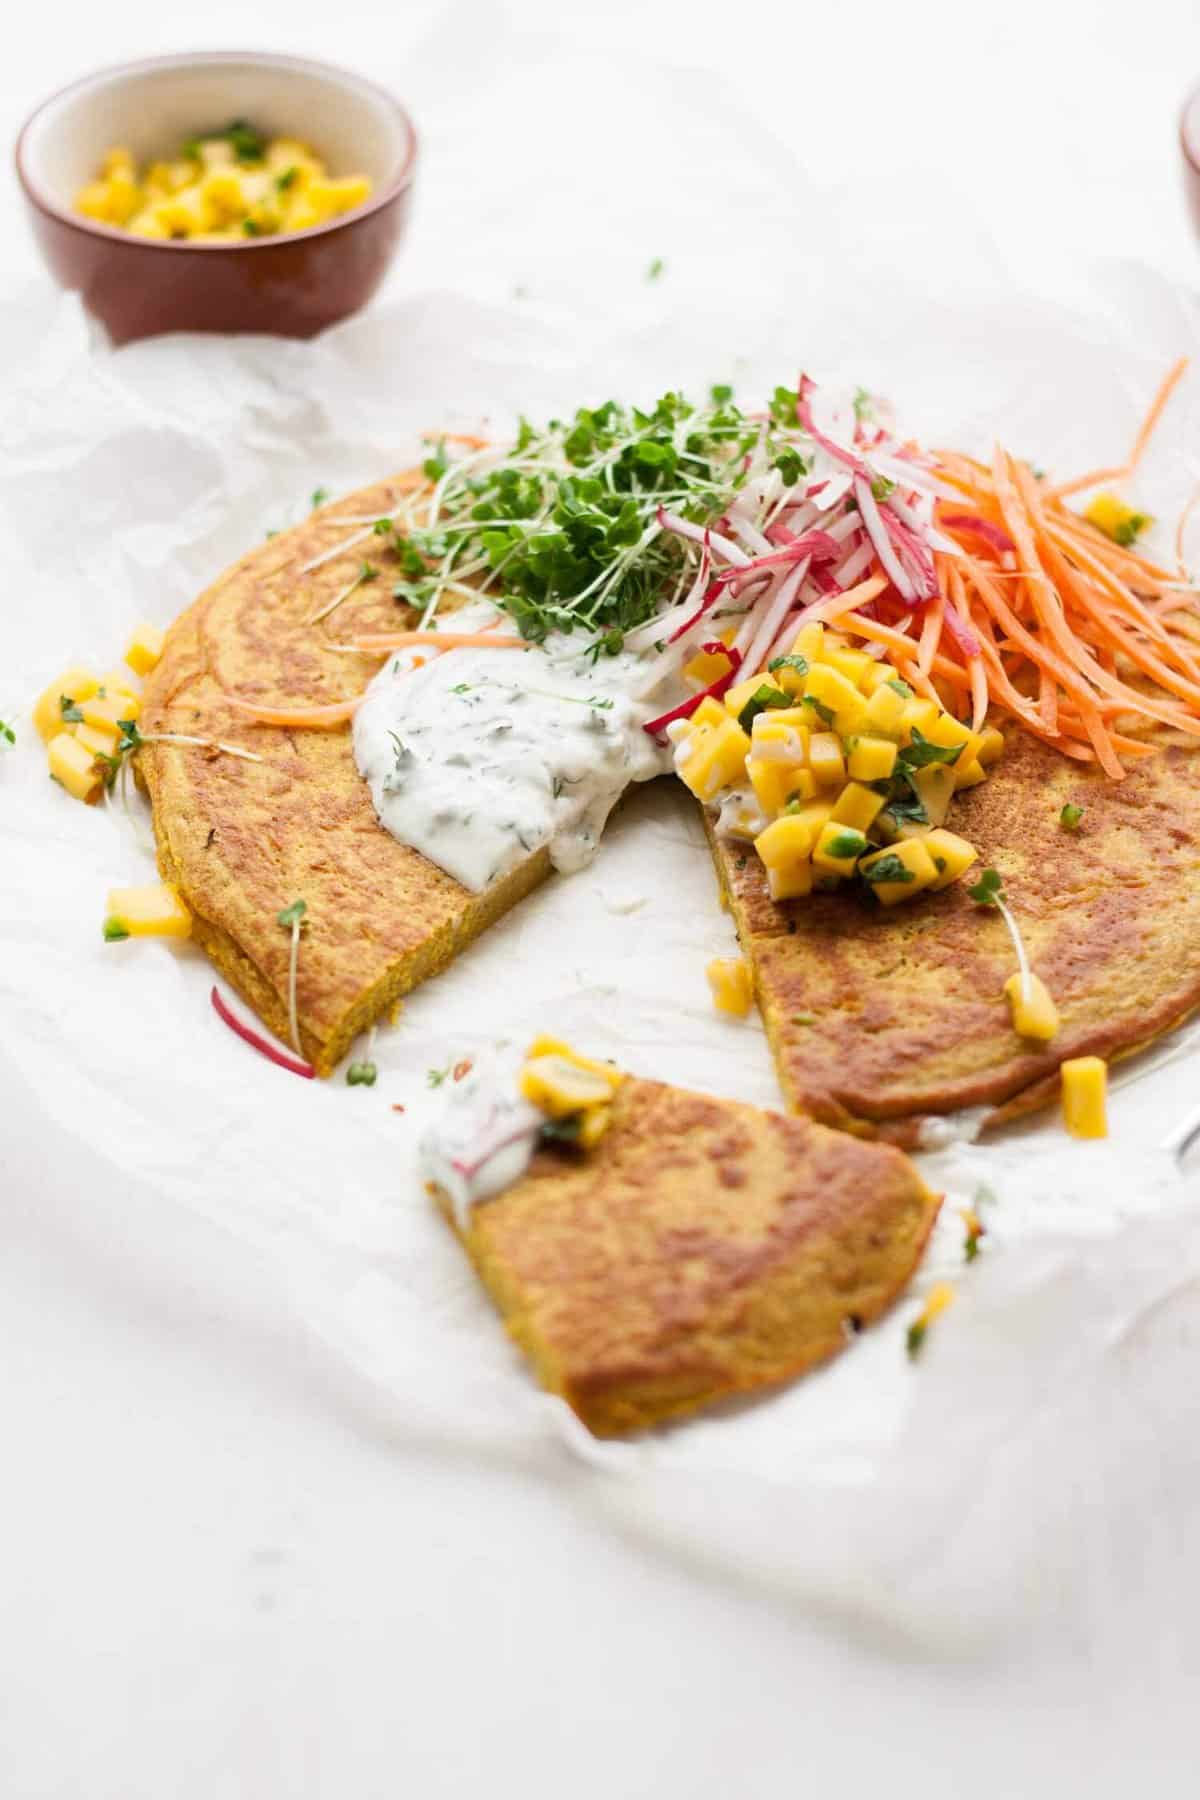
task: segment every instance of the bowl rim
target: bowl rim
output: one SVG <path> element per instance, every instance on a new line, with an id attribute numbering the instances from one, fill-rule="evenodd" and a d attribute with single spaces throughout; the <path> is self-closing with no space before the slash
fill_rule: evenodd
<path id="1" fill-rule="evenodd" d="M 309 242 L 352 226 L 391 205 L 412 183 L 420 145 L 412 115 L 396 95 L 368 77 L 338 64 L 286 53 L 249 50 L 208 50 L 166 54 L 109 65 L 72 80 L 45 97 L 26 118 L 15 140 L 14 159 L 18 181 L 27 200 L 38 211 L 82 235 L 137 250 L 177 255 L 249 255 L 274 250 L 299 241 Z M 333 78 L 337 82 L 369 91 L 397 116 L 408 141 L 397 175 L 359 206 L 320 225 L 297 231 L 236 241 L 204 242 L 143 237 L 66 209 L 49 196 L 28 169 L 27 137 L 48 108 L 81 89 L 137 73 L 165 72 L 190 65 L 226 62 L 297 69 Z"/>
<path id="2" fill-rule="evenodd" d="M 1190 116 L 1200 101 L 1200 82 L 1188 89 L 1180 107 L 1178 125 L 1180 146 L 1185 161 L 1195 175 L 1200 176 L 1200 146 L 1194 150 L 1188 129 Z"/>

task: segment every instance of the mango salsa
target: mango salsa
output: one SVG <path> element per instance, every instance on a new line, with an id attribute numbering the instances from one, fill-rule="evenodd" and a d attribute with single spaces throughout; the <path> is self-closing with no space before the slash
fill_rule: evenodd
<path id="1" fill-rule="evenodd" d="M 1061 1066 L 1063 1119 L 1067 1129 L 1076 1138 L 1094 1139 L 1107 1137 L 1106 1097 L 1107 1089 L 1107 1063 L 1097 1055 L 1065 1060 Z"/>
<path id="2" fill-rule="evenodd" d="M 373 191 L 370 179 L 359 172 L 334 178 L 308 144 L 289 138 L 266 139 L 240 119 L 220 131 L 208 132 L 188 140 L 175 158 L 153 162 L 140 175 L 130 150 L 118 146 L 106 153 L 100 174 L 76 193 L 75 211 L 98 222 L 148 239 L 235 242 L 309 230 L 362 205 Z"/>

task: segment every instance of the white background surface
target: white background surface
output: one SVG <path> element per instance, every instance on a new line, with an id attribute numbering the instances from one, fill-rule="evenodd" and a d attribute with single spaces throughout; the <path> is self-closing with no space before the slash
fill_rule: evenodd
<path id="1" fill-rule="evenodd" d="M 681 1488 L 656 1530 L 568 1454 L 465 1456 L 384 1379 L 372 1384 L 297 1320 L 266 1253 L 186 1209 L 158 1207 L 144 1137 L 131 1147 L 128 1193 L 97 1192 L 70 1130 L 71 1094 L 44 1103 L 56 1069 L 35 1051 L 0 1098 L 0 1411 L 6 1451 L 0 1510 L 0 1791 L 21 1796 L 338 1796 L 498 1792 L 705 1796 L 822 1782 L 853 1796 L 884 1781 L 922 1795 L 1117 1793 L 1139 1778 L 1170 1794 L 1191 1791 L 1183 1730 L 1195 1667 L 1187 1626 L 1187 1500 L 1197 1481 L 1187 1371 L 1198 1333 L 1189 1305 L 1194 1235 L 1111 1244 L 1057 1272 L 1121 1351 L 1098 1384 L 1047 1331 L 1036 1283 L 996 1288 L 992 1343 L 975 1341 L 983 1399 L 1016 1408 L 1010 1454 L 984 1462 L 978 1510 L 913 1572 L 860 1544 L 864 1570 L 883 1564 L 909 1603 L 866 1591 L 860 1608 L 822 1598 L 812 1571 L 852 1555 L 834 1509 L 767 1492 L 729 1494 L 725 1527 L 779 1547 L 779 1585 L 748 1555 L 745 1586 L 701 1552 L 706 1520 Z M 880 314 L 863 379 L 885 383 L 896 326 L 884 266 L 907 293 L 929 286 L 930 356 L 954 331 L 948 293 L 993 281 L 1077 299 L 1089 287 L 1077 258 L 1098 251 L 1141 259 L 1188 284 L 1196 266 L 1177 191 L 1174 110 L 1200 59 L 1193 7 L 1044 7 L 770 10 L 613 6 L 574 23 L 565 7 L 372 9 L 347 5 L 330 21 L 259 7 L 255 38 L 359 63 L 411 99 L 425 138 L 416 223 L 392 290 L 397 298 L 443 288 L 511 307 L 517 288 L 549 343 L 578 323 L 606 388 L 628 346 L 663 329 L 655 307 L 685 305 L 701 343 L 714 257 L 744 299 L 747 357 L 793 311 L 799 356 L 807 318 L 871 281 Z M 186 37 L 146 6 L 111 17 L 60 12 L 11 50 L 0 82 L 9 134 L 40 93 L 100 62 L 161 49 L 246 42 L 244 13 L 217 7 Z M 11 191 L 3 243 L 5 317 L 24 317 L 38 274 Z M 467 409 L 475 345 L 424 380 Z M 1113 1258 L 1127 1257 L 1135 1303 L 1123 1318 L 1109 1312 Z M 969 1465 L 976 1422 L 956 1410 L 939 1423 Z M 1071 1377 L 1057 1410 L 1041 1404 L 1037 1373 L 1048 1365 Z M 1005 1572 L 987 1548 L 1012 1533 L 1014 1582 L 998 1612 Z M 1170 1406 L 1138 1380 L 1148 1344 Z M 1036 1518 L 1050 1554 L 1019 1546 L 1021 1521 Z M 945 1515 L 939 1495 L 907 1488 L 900 1503 Z M 664 300 L 641 280 L 654 255 L 665 257 Z M 1161 1291 L 1157 1249 L 1179 1268 L 1176 1291 Z M 688 104 L 688 142 L 660 129 Z M 1015 1359 L 1029 1358 L 1029 1392 L 1011 1379 Z M 915 1629 L 912 1596 L 925 1597 L 928 1630 Z M 968 378 L 985 390 L 987 342 Z M 90 892 L 62 910 L 90 921 Z M 246 1169 L 271 1148 L 246 1138 Z M 52 1132 L 20 1129 L 42 1107 Z M 87 585 L 60 603 L 85 614 Z M 3 905 L 23 891 L 10 864 Z M 1123 321 L 1135 338 L 1140 285 Z M 595 255 L 579 254 L 581 210 Z M 62 525 L 79 503 L 65 484 Z"/>

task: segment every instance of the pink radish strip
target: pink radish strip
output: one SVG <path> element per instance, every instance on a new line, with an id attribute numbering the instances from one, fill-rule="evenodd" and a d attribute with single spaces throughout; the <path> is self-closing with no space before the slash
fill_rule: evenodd
<path id="1" fill-rule="evenodd" d="M 758 672 L 778 634 L 784 619 L 792 609 L 797 594 L 808 571 L 809 559 L 803 559 L 782 581 L 775 597 L 743 658 L 743 672 L 748 675 Z"/>
<path id="2" fill-rule="evenodd" d="M 820 430 L 813 419 L 810 396 L 816 385 L 803 372 L 799 379 L 797 394 L 797 415 L 803 428 L 836 462 L 869 481 L 870 477 L 865 463 L 854 452 L 839 444 Z"/>
<path id="3" fill-rule="evenodd" d="M 977 657 L 981 654 L 979 641 L 974 632 L 961 616 L 952 602 L 946 600 L 944 611 L 945 625 L 959 648 L 967 658 Z"/>
<path id="4" fill-rule="evenodd" d="M 865 536 L 834 571 L 835 578 L 840 587 L 848 588 L 865 576 L 871 565 L 874 549 Z"/>
<path id="5" fill-rule="evenodd" d="M 210 998 L 214 1009 L 222 1020 L 233 1032 L 279 1067 L 308 1079 L 315 1078 L 315 1068 L 307 1062 L 291 1056 L 239 1018 L 223 999 L 215 984 L 211 990 Z"/>
<path id="6" fill-rule="evenodd" d="M 660 505 L 655 516 L 661 528 L 700 544 L 707 545 L 728 563 L 740 568 L 744 567 L 751 561 L 750 557 L 728 538 L 706 527 L 702 527 L 669 512 Z"/>
<path id="7" fill-rule="evenodd" d="M 968 513 L 943 513 L 941 523 L 949 530 L 957 530 L 973 535 L 1000 553 L 1013 552 L 1015 547 L 1007 532 L 982 517 Z"/>
<path id="8" fill-rule="evenodd" d="M 715 593 L 710 597 L 705 591 L 711 565 L 711 558 L 707 542 L 705 542 L 694 582 L 683 600 L 627 635 L 625 645 L 636 653 L 650 647 L 662 636 L 664 627 L 681 611 L 685 614 L 684 621 L 667 637 L 670 644 L 682 636 L 701 618 L 715 600 Z M 694 605 L 699 596 L 702 604 L 692 617 L 687 617 L 688 609 Z"/>
<path id="9" fill-rule="evenodd" d="M 902 599 L 909 605 L 915 604 L 918 596 L 915 587 L 895 551 L 871 490 L 870 481 L 858 476 L 854 483 L 854 491 L 864 525 L 879 561 Z"/>

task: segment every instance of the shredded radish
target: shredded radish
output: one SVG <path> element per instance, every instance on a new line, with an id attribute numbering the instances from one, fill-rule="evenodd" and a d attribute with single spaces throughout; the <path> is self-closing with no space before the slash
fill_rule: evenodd
<path id="1" fill-rule="evenodd" d="M 795 599 L 808 571 L 809 563 L 807 557 L 784 577 L 770 606 L 743 656 L 742 670 L 745 675 L 756 674 L 764 662 L 768 651 L 778 635 L 783 620 L 792 609 Z"/>
<path id="2" fill-rule="evenodd" d="M 663 529 L 702 545 L 706 544 L 726 562 L 740 568 L 748 565 L 752 559 L 728 538 L 708 528 L 700 526 L 671 513 L 661 506 L 657 513 L 658 523 Z"/>
<path id="3" fill-rule="evenodd" d="M 895 551 L 871 489 L 870 481 L 859 476 L 854 483 L 854 491 L 864 525 L 880 563 L 902 599 L 911 606 L 918 598 L 916 589 Z"/>
<path id="4" fill-rule="evenodd" d="M 308 1079 L 314 1079 L 316 1071 L 313 1065 L 299 1058 L 294 1057 L 248 1025 L 235 1014 L 214 985 L 210 995 L 212 1006 L 224 1023 L 237 1035 L 277 1066 Z"/>

